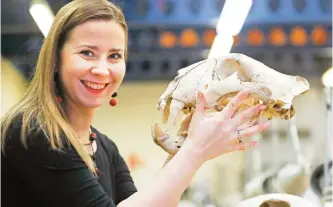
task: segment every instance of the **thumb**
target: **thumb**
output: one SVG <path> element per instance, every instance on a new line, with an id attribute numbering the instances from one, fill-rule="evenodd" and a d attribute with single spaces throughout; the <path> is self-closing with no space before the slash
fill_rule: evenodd
<path id="1" fill-rule="evenodd" d="M 202 115 L 204 113 L 206 102 L 205 98 L 203 93 L 199 91 L 197 94 L 196 100 L 195 115 L 195 116 L 200 115 Z"/>

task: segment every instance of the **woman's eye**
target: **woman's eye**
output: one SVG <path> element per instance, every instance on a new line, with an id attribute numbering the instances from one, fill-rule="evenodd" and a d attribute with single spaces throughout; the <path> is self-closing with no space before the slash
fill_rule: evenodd
<path id="1" fill-rule="evenodd" d="M 93 56 L 93 53 L 92 52 L 88 50 L 84 50 L 84 51 L 79 52 L 84 55 L 89 57 Z"/>
<path id="2" fill-rule="evenodd" d="M 117 53 L 114 53 L 110 55 L 110 58 L 115 59 L 120 59 L 122 57 L 121 54 Z"/>

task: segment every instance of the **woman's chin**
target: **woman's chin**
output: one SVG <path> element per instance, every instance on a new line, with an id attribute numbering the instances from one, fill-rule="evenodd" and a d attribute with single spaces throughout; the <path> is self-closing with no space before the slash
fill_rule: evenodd
<path id="1" fill-rule="evenodd" d="M 95 101 L 84 102 L 80 103 L 86 108 L 90 108 L 93 109 L 102 107 L 104 103 L 104 101 L 100 100 L 93 100 Z"/>
<path id="2" fill-rule="evenodd" d="M 87 107 L 94 109 L 102 107 L 103 104 L 92 104 Z"/>

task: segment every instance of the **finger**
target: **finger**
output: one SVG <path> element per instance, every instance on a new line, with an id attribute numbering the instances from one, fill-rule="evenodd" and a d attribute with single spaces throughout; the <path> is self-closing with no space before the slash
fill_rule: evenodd
<path id="1" fill-rule="evenodd" d="M 247 129 L 237 130 L 234 137 L 229 138 L 231 139 L 226 140 L 227 143 L 237 144 L 245 141 L 243 140 L 247 138 L 248 138 L 265 130 L 271 125 L 267 122 L 268 123 L 259 123 L 248 128 Z M 241 141 L 241 142 L 239 141 L 240 139 Z"/>
<path id="2" fill-rule="evenodd" d="M 248 149 L 253 147 L 257 145 L 259 143 L 256 141 L 251 141 L 249 142 L 243 142 L 236 145 L 235 144 L 235 149 L 240 151 L 244 151 L 248 150 Z"/>
<path id="3" fill-rule="evenodd" d="M 255 116 L 259 114 L 259 112 L 266 108 L 266 106 L 261 104 L 259 104 L 250 108 L 245 111 L 238 114 L 233 118 L 232 117 L 232 122 L 233 126 L 237 128 L 242 124 L 251 119 Z"/>
<path id="4" fill-rule="evenodd" d="M 234 114 L 237 109 L 241 104 L 248 96 L 250 92 L 250 89 L 246 89 L 242 90 L 233 98 L 232 99 L 222 111 L 221 114 L 223 114 L 223 118 L 227 117 L 228 118 L 232 117 L 233 113 Z"/>
<path id="5" fill-rule="evenodd" d="M 199 91 L 197 94 L 196 103 L 195 111 L 193 115 L 195 117 L 203 115 L 205 109 L 206 101 L 203 93 Z"/>
<path id="6" fill-rule="evenodd" d="M 263 131 L 269 128 L 270 124 L 271 123 L 265 122 L 267 123 L 260 123 L 246 129 L 240 130 L 239 132 L 239 136 L 241 139 L 250 137 Z"/>

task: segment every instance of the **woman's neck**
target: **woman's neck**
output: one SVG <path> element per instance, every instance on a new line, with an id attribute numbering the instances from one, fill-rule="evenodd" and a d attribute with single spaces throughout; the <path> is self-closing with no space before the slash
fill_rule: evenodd
<path id="1" fill-rule="evenodd" d="M 89 142 L 89 134 L 90 128 L 93 118 L 94 113 L 94 109 L 83 109 L 73 105 L 69 103 L 67 103 L 65 109 L 66 114 L 69 121 L 74 130 L 75 130 L 83 143 L 85 143 Z"/>

